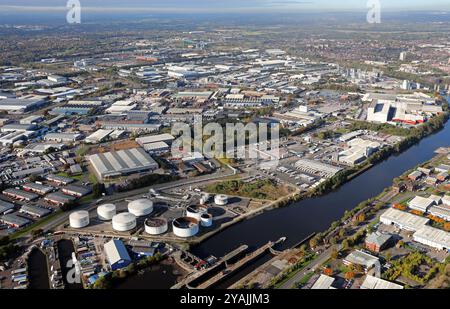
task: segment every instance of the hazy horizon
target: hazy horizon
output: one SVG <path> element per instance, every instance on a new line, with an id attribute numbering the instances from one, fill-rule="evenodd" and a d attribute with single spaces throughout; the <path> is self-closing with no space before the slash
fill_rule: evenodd
<path id="1" fill-rule="evenodd" d="M 83 10 L 97 13 L 118 12 L 179 13 L 256 13 L 271 12 L 289 13 L 310 11 L 321 12 L 352 11 L 367 11 L 367 0 L 348 0 L 344 1 L 328 0 L 215 0 L 153 0 L 149 1 L 141 0 L 127 0 L 126 2 L 118 0 L 100 0 L 80 0 L 81 5 Z M 66 10 L 67 0 L 41 0 L 37 4 L 35 0 L 0 0 L 0 12 L 13 12 L 18 13 L 22 12 L 47 13 Z M 433 11 L 437 10 L 446 11 L 450 11 L 450 1 L 446 0 L 432 0 L 428 1 L 420 0 L 380 0 L 381 4 L 381 9 L 387 11 Z"/>

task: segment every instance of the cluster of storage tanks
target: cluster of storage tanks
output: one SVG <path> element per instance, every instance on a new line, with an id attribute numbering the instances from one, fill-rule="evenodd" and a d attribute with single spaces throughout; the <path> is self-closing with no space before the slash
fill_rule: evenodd
<path id="1" fill-rule="evenodd" d="M 124 232 L 132 230 L 137 226 L 136 218 L 146 216 L 153 212 L 153 202 L 147 199 L 138 199 L 140 200 L 131 201 L 128 205 L 128 212 L 121 213 L 117 214 L 117 210 L 115 204 L 108 204 L 102 205 L 97 208 L 97 216 L 100 221 L 112 221 L 112 226 L 115 231 Z M 89 225 L 89 213 L 86 211 L 76 211 L 71 214 L 69 218 L 69 223 L 72 228 L 83 228 Z"/>
<path id="2" fill-rule="evenodd" d="M 198 205 L 196 206 L 188 206 L 186 210 L 186 216 L 173 220 L 172 225 L 174 234 L 179 237 L 186 238 L 195 236 L 199 231 L 200 227 L 211 227 L 213 223 L 213 219 L 212 215 L 208 213 L 208 208 L 202 205 Z"/>
<path id="3" fill-rule="evenodd" d="M 228 201 L 228 196 L 222 194 L 218 194 L 214 196 L 214 203 L 218 206 L 224 206 L 228 204 L 229 200 Z M 208 202 L 211 197 L 211 195 L 207 193 L 203 193 L 200 199 L 200 205 L 204 205 Z"/>
<path id="4" fill-rule="evenodd" d="M 102 205 L 97 208 L 97 216 L 100 221 L 112 221 L 112 227 L 115 231 L 122 232 L 126 232 L 135 229 L 137 225 L 137 217 L 144 217 L 150 215 L 154 209 L 152 200 L 146 199 L 140 199 L 129 202 L 128 207 L 128 212 L 118 213 L 115 204 L 108 204 Z M 208 213 L 208 209 L 205 205 L 211 197 L 209 194 L 203 194 L 200 200 L 200 205 L 186 207 L 186 216 L 175 219 L 172 222 L 173 233 L 179 237 L 186 238 L 194 236 L 199 232 L 200 227 L 211 227 L 213 223 L 213 219 L 212 215 Z M 145 232 L 150 235 L 160 235 L 166 233 L 168 229 L 168 223 L 166 219 L 160 218 L 147 218 L 144 224 Z M 83 228 L 89 225 L 89 213 L 86 211 L 76 211 L 71 214 L 69 218 L 71 228 Z M 228 204 L 228 197 L 224 195 L 216 195 L 214 198 L 214 204 L 221 206 Z"/>

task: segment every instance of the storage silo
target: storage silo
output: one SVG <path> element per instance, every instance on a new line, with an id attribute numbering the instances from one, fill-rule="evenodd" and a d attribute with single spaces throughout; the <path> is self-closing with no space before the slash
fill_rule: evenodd
<path id="1" fill-rule="evenodd" d="M 195 220 L 200 221 L 201 215 L 205 213 L 207 213 L 207 208 L 201 205 L 197 205 L 199 206 L 188 206 L 186 209 L 186 216 L 192 218 L 197 219 Z"/>
<path id="2" fill-rule="evenodd" d="M 147 199 L 137 199 L 139 200 L 131 201 L 128 205 L 128 210 L 129 212 L 137 217 L 147 216 L 153 212 L 153 203 L 151 200 Z"/>
<path id="3" fill-rule="evenodd" d="M 111 221 L 112 219 L 116 214 L 116 206 L 113 204 L 104 204 L 106 205 L 102 205 L 97 208 L 97 214 L 99 219 L 103 221 Z"/>
<path id="4" fill-rule="evenodd" d="M 129 231 L 135 228 L 137 223 L 136 222 L 136 216 L 130 213 L 126 212 L 125 213 L 121 213 L 114 216 L 112 220 L 112 224 L 113 228 L 115 231 L 124 232 Z"/>
<path id="5" fill-rule="evenodd" d="M 228 204 L 228 196 L 220 194 L 219 194 L 215 196 L 214 201 L 216 205 L 220 206 L 224 206 Z"/>
<path id="6" fill-rule="evenodd" d="M 83 228 L 89 225 L 89 212 L 87 211 L 77 211 L 70 214 L 69 219 L 70 226 L 73 228 Z"/>
<path id="7" fill-rule="evenodd" d="M 162 218 L 149 218 L 147 219 L 146 219 L 144 224 L 145 226 L 145 232 L 150 235 L 157 235 L 164 234 L 168 229 L 168 225 L 167 220 L 166 220 Z"/>
<path id="8" fill-rule="evenodd" d="M 213 223 L 213 218 L 211 214 L 205 213 L 203 215 L 202 213 L 200 220 L 201 226 L 206 227 L 211 227 Z"/>
<path id="9" fill-rule="evenodd" d="M 173 231 L 173 233 L 177 236 L 182 238 L 186 238 L 194 236 L 199 232 L 199 221 L 193 218 L 185 217 L 179 217 L 181 218 L 174 219 L 172 223 Z"/>

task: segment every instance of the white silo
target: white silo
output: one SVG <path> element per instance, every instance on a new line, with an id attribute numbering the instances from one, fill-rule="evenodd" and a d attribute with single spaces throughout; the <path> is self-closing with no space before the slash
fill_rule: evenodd
<path id="1" fill-rule="evenodd" d="M 197 219 L 195 220 L 200 221 L 201 215 L 205 213 L 207 213 L 207 208 L 203 206 L 199 205 L 200 206 L 188 206 L 186 209 L 186 216 L 192 218 Z"/>
<path id="2" fill-rule="evenodd" d="M 150 219 L 146 219 L 144 224 L 145 226 L 145 232 L 150 235 L 157 235 L 164 234 L 168 229 L 168 225 L 167 220 L 166 220 L 162 218 L 148 218 Z"/>
<path id="3" fill-rule="evenodd" d="M 125 213 L 121 213 L 114 216 L 112 220 L 112 225 L 114 230 L 117 231 L 122 232 L 129 231 L 135 228 L 137 223 L 136 222 L 136 216 L 130 213 L 126 212 Z"/>
<path id="4" fill-rule="evenodd" d="M 224 206 L 228 204 L 228 196 L 220 194 L 219 194 L 215 196 L 214 201 L 216 205 L 220 206 Z"/>
<path id="5" fill-rule="evenodd" d="M 211 227 L 213 223 L 213 218 L 211 214 L 205 213 L 203 215 L 202 213 L 200 220 L 201 226 L 206 227 Z"/>
<path id="6" fill-rule="evenodd" d="M 113 204 L 104 204 L 106 205 L 102 205 L 97 208 L 97 214 L 99 219 L 103 221 L 110 221 L 116 214 L 116 206 Z"/>
<path id="7" fill-rule="evenodd" d="M 70 214 L 69 219 L 70 226 L 73 228 L 83 228 L 89 225 L 89 215 L 88 211 L 77 211 Z"/>
<path id="8" fill-rule="evenodd" d="M 152 213 L 153 211 L 153 203 L 151 200 L 147 199 L 138 199 L 140 200 L 131 201 L 128 205 L 128 211 L 132 214 L 138 217 L 146 216 Z"/>
<path id="9" fill-rule="evenodd" d="M 182 217 L 173 220 L 172 225 L 173 229 L 173 233 L 177 236 L 182 238 L 186 238 L 194 236 L 199 232 L 199 221 L 193 218 L 186 217 Z"/>
<path id="10" fill-rule="evenodd" d="M 210 194 L 208 193 L 203 193 L 200 199 L 200 203 L 201 205 L 205 205 L 207 202 L 208 204 L 208 202 L 210 198 Z"/>

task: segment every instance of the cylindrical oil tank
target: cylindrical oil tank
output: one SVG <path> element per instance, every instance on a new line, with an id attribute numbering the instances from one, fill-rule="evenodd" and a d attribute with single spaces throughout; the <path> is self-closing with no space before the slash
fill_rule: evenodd
<path id="1" fill-rule="evenodd" d="M 164 234 L 168 229 L 168 221 L 162 218 L 149 218 L 147 219 L 146 219 L 144 224 L 145 226 L 145 232 L 150 235 L 157 235 Z"/>
<path id="2" fill-rule="evenodd" d="M 102 205 L 97 208 L 97 214 L 99 219 L 103 221 L 111 221 L 112 219 L 116 214 L 116 206 L 113 204 L 104 204 L 106 205 Z"/>
<path id="3" fill-rule="evenodd" d="M 213 223 L 213 218 L 211 214 L 205 213 L 203 214 L 202 214 L 200 219 L 201 225 L 201 226 L 206 227 L 211 227 Z"/>
<path id="4" fill-rule="evenodd" d="M 186 238 L 194 236 L 199 232 L 199 221 L 193 218 L 185 217 L 179 217 L 181 218 L 174 219 L 172 223 L 173 231 L 173 233 L 177 236 L 182 238 Z"/>
<path id="5" fill-rule="evenodd" d="M 224 206 L 228 204 L 228 196 L 220 194 L 219 194 L 215 196 L 214 201 L 216 205 L 220 206 Z"/>
<path id="6" fill-rule="evenodd" d="M 147 199 L 137 199 L 139 200 L 131 201 L 128 205 L 128 211 L 132 214 L 133 214 L 137 217 L 147 216 L 153 212 L 153 203 L 151 200 Z"/>
<path id="7" fill-rule="evenodd" d="M 129 231 L 135 228 L 137 223 L 136 222 L 136 216 L 130 213 L 126 212 L 125 213 L 121 213 L 114 216 L 112 220 L 112 225 L 114 230 L 117 231 L 122 232 Z"/>
<path id="8" fill-rule="evenodd" d="M 77 211 L 70 214 L 69 219 L 70 226 L 73 228 L 82 228 L 88 226 L 90 221 L 89 220 L 89 215 L 88 211 Z"/>
<path id="9" fill-rule="evenodd" d="M 193 205 L 186 207 L 186 216 L 192 218 L 197 219 L 195 220 L 200 221 L 201 215 L 205 213 L 207 213 L 207 208 L 203 206 L 199 205 L 191 206 Z"/>
<path id="10" fill-rule="evenodd" d="M 208 193 L 203 193 L 200 199 L 200 203 L 201 205 L 205 205 L 207 202 L 208 204 L 208 202 L 210 198 L 210 194 Z"/>

